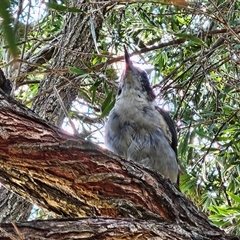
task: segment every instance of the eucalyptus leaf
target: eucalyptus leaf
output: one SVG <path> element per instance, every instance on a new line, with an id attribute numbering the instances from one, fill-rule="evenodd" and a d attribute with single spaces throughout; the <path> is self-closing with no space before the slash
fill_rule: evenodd
<path id="1" fill-rule="evenodd" d="M 201 46 L 206 44 L 199 38 L 193 35 L 189 34 L 179 33 L 175 33 L 174 35 L 179 38 L 185 39 L 190 41 L 196 44 Z"/>

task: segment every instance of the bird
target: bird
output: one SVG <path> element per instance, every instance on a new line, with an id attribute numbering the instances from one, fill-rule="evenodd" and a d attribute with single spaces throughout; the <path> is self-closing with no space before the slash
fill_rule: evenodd
<path id="1" fill-rule="evenodd" d="M 124 51 L 125 66 L 120 77 L 119 85 L 114 106 L 110 112 L 105 125 L 105 134 L 104 139 L 106 148 L 116 154 L 125 158 L 125 159 L 134 161 L 156 171 L 175 184 L 179 185 L 179 169 L 177 157 L 177 135 L 174 123 L 169 114 L 157 105 L 156 100 L 156 96 L 151 86 L 147 73 L 142 69 L 134 65 L 125 46 Z"/>

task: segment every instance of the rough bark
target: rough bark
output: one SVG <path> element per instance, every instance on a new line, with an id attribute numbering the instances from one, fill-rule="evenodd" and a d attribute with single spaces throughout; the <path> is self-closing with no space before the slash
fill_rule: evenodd
<path id="1" fill-rule="evenodd" d="M 176 240 L 205 240 L 209 239 L 214 240 L 236 240 L 239 238 L 225 234 L 221 231 L 217 232 L 196 233 L 191 229 L 185 229 L 181 226 L 176 224 L 151 221 L 145 221 L 137 219 L 122 219 L 100 218 L 85 218 L 83 219 L 69 219 L 41 221 L 35 221 L 23 223 L 18 223 L 14 226 L 10 224 L 0 224 L 0 238 L 5 240 L 12 239 L 11 237 L 26 239 L 39 239 L 43 240 L 48 239 L 55 239 L 59 240 L 64 239 L 103 239 L 107 240 L 118 239 L 143 239 Z"/>
<path id="2" fill-rule="evenodd" d="M 16 194 L 1 186 L 0 205 L 0 222 L 22 221 L 26 221 L 28 218 L 31 212 L 32 206 L 32 204 L 27 201 L 23 198 Z"/>
<path id="3" fill-rule="evenodd" d="M 95 145 L 78 137 L 68 135 L 59 129 L 38 118 L 36 114 L 15 102 L 9 97 L 2 95 L 0 101 L 0 178 L 4 185 L 26 198 L 56 213 L 66 217 L 93 216 L 104 216 L 117 218 L 123 217 L 153 220 L 173 224 L 196 236 L 203 236 L 197 239 L 232 239 L 208 221 L 207 217 L 202 213 L 181 193 L 167 180 L 157 173 L 129 161 L 126 161 Z M 192 239 L 190 238 L 174 238 L 178 239 Z"/>
<path id="4" fill-rule="evenodd" d="M 0 186 L 0 222 L 23 221 L 21 220 L 27 220 L 31 212 L 32 206 L 33 205 L 21 197 L 15 194 L 2 186 Z M 12 86 L 11 82 L 7 79 L 6 79 L 2 70 L 0 68 L 0 89 L 6 93 L 7 94 L 11 93 Z"/>

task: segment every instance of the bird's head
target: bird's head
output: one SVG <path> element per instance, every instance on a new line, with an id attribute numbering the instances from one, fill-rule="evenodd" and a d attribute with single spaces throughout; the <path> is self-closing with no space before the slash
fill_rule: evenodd
<path id="1" fill-rule="evenodd" d="M 118 98 L 131 96 L 130 97 L 142 98 L 142 100 L 153 101 L 156 97 L 152 89 L 146 72 L 143 70 L 133 65 L 132 61 L 130 60 L 130 56 L 125 47 L 124 48 L 125 68 L 122 73 L 120 80 L 118 92 Z"/>

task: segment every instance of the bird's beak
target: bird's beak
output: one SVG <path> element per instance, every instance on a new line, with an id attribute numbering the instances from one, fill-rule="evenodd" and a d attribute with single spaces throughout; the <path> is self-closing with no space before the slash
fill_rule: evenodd
<path id="1" fill-rule="evenodd" d="M 131 59 L 130 61 L 130 56 L 125 46 L 124 47 L 124 52 L 125 66 L 126 70 L 130 70 L 133 65 Z"/>

